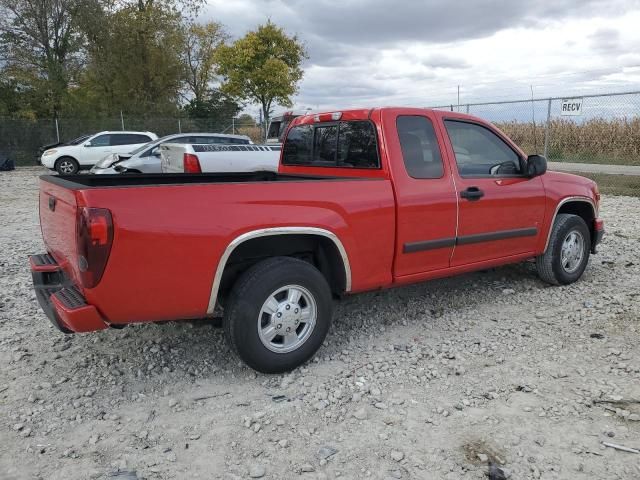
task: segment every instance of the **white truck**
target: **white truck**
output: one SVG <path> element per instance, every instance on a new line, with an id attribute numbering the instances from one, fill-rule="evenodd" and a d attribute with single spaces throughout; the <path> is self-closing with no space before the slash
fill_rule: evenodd
<path id="1" fill-rule="evenodd" d="M 269 125 L 266 142 L 268 144 L 281 144 L 283 140 L 286 130 L 290 122 L 297 117 L 310 114 L 310 110 L 293 110 L 291 111 L 287 111 L 271 118 Z"/>
<path id="2" fill-rule="evenodd" d="M 281 145 L 231 145 L 209 144 L 173 144 L 169 143 L 160 145 L 161 167 L 163 173 L 222 173 L 268 171 L 277 172 L 280 157 Z"/>

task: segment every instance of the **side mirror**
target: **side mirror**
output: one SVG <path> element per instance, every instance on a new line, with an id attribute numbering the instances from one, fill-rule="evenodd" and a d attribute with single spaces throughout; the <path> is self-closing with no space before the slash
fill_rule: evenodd
<path id="1" fill-rule="evenodd" d="M 85 142 L 84 147 L 91 147 L 92 145 L 90 141 L 86 143 Z"/>
<path id="2" fill-rule="evenodd" d="M 542 175 L 547 171 L 547 161 L 545 157 L 540 155 L 529 155 L 527 159 L 526 166 L 526 172 L 527 176 L 531 178 Z"/>

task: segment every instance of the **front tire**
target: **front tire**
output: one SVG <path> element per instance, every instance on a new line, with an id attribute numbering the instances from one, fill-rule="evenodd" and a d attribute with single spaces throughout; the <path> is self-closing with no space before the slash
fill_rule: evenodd
<path id="1" fill-rule="evenodd" d="M 263 373 L 280 373 L 289 371 L 308 361 L 321 346 L 328 332 L 332 318 L 333 302 L 330 289 L 324 276 L 312 264 L 290 257 L 275 257 L 257 263 L 242 274 L 235 284 L 227 301 L 223 323 L 227 340 L 243 361 L 252 368 Z"/>
<path id="2" fill-rule="evenodd" d="M 74 158 L 68 157 L 62 157 L 55 162 L 55 169 L 59 175 L 69 175 L 76 174 L 79 170 L 79 164 Z"/>
<path id="3" fill-rule="evenodd" d="M 539 276 L 546 282 L 555 285 L 565 285 L 577 281 L 582 275 L 588 263 L 590 252 L 591 234 L 584 220 L 580 216 L 569 214 L 558 214 L 553 224 L 548 246 L 546 252 L 536 258 L 536 265 Z"/>

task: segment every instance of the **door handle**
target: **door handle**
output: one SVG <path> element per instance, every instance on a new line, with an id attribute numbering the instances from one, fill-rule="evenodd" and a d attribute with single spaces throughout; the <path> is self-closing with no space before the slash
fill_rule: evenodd
<path id="1" fill-rule="evenodd" d="M 473 186 L 469 187 L 460 193 L 460 196 L 470 201 L 476 201 L 483 197 L 484 196 L 484 192 L 480 189 L 478 187 Z"/>

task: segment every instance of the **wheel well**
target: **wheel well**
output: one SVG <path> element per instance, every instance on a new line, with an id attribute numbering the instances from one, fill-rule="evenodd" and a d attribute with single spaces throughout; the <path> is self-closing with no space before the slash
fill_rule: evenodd
<path id="1" fill-rule="evenodd" d="M 592 237 L 594 236 L 594 225 L 595 213 L 592 205 L 584 201 L 570 201 L 561 206 L 557 213 L 573 214 L 581 217 L 585 222 L 589 230 Z"/>
<path id="2" fill-rule="evenodd" d="M 223 272 L 218 295 L 222 302 L 239 276 L 246 270 L 253 265 L 264 259 L 276 256 L 288 256 L 301 259 L 315 266 L 325 277 L 334 295 L 340 295 L 346 291 L 346 276 L 345 265 L 339 250 L 334 242 L 329 238 L 320 235 L 304 234 L 287 234 L 258 237 L 247 240 L 236 247 L 228 259 Z"/>
<path id="3" fill-rule="evenodd" d="M 54 167 L 61 161 L 65 159 L 69 159 L 74 161 L 79 164 L 78 160 L 73 157 L 69 155 L 66 155 L 62 156 L 55 160 Z"/>

